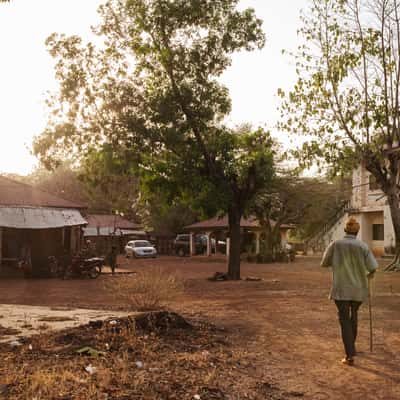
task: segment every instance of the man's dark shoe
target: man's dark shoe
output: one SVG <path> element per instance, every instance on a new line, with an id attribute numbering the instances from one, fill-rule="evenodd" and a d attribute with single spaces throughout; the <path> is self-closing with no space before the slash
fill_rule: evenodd
<path id="1" fill-rule="evenodd" d="M 354 364 L 354 359 L 351 357 L 346 357 L 341 360 L 342 364 L 350 366 L 353 366 Z"/>

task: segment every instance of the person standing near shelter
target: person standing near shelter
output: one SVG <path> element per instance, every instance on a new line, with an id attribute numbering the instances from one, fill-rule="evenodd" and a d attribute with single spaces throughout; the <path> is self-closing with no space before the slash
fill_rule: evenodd
<path id="1" fill-rule="evenodd" d="M 112 274 L 113 275 L 115 274 L 115 270 L 117 266 L 117 254 L 118 254 L 116 245 L 112 245 L 111 248 L 111 250 L 108 255 L 108 262 L 110 266 Z"/>
<path id="2" fill-rule="evenodd" d="M 353 365 L 356 353 L 355 346 L 358 322 L 357 317 L 358 310 L 361 304 L 367 300 L 369 280 L 373 277 L 378 265 L 376 260 L 366 243 L 356 239 L 360 226 L 355 218 L 351 217 L 347 222 L 344 230 L 346 234 L 343 239 L 337 240 L 331 243 L 326 250 L 321 261 L 321 267 L 332 267 L 333 275 L 333 280 L 330 295 L 330 299 L 334 300 L 337 307 L 343 342 L 346 356 L 341 362 L 347 365 Z"/>
<path id="3" fill-rule="evenodd" d="M 20 250 L 20 256 L 19 265 L 23 272 L 25 278 L 30 278 L 32 275 L 32 263 L 31 248 L 31 244 L 30 240 L 26 240 L 23 244 Z"/>

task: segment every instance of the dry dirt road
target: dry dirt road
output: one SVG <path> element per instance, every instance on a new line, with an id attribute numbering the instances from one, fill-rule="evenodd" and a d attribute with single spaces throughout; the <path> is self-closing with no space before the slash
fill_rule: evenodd
<path id="1" fill-rule="evenodd" d="M 300 257 L 292 264 L 255 265 L 243 263 L 242 276 L 259 276 L 263 281 L 212 282 L 205 279 L 217 271 L 226 271 L 224 259 L 200 257 L 188 258 L 161 257 L 154 260 L 132 260 L 120 259 L 120 266 L 129 271 L 141 271 L 157 267 L 176 273 L 186 281 L 183 296 L 168 306 L 186 316 L 202 317 L 216 324 L 227 328 L 227 336 L 232 340 L 234 351 L 242 353 L 247 367 L 242 369 L 238 379 L 256 376 L 259 381 L 273 383 L 268 389 L 273 391 L 274 385 L 303 399 L 355 400 L 359 399 L 390 400 L 400 399 L 400 273 L 377 273 L 373 301 L 374 351 L 369 352 L 369 332 L 368 307 L 364 304 L 360 311 L 358 347 L 359 354 L 354 367 L 343 366 L 340 362 L 343 352 L 335 306 L 327 298 L 331 277 L 329 272 L 318 267 L 318 258 Z M 30 281 L 0 280 L 0 303 L 60 306 L 111 309 L 123 309 L 127 306 L 122 304 L 105 289 L 105 282 L 111 279 L 133 279 L 134 275 L 113 277 L 105 275 L 96 280 L 34 280 Z"/>

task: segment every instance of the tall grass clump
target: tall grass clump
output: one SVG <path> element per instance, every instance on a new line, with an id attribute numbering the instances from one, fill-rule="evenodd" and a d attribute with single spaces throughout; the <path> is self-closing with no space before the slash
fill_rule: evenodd
<path id="1" fill-rule="evenodd" d="M 120 300 L 134 309 L 140 311 L 151 311 L 163 308 L 167 302 L 173 300 L 183 293 L 184 285 L 183 280 L 174 274 L 163 271 L 162 268 L 154 268 L 144 270 L 132 276 L 112 280 L 106 283 L 106 288 L 110 291 Z"/>

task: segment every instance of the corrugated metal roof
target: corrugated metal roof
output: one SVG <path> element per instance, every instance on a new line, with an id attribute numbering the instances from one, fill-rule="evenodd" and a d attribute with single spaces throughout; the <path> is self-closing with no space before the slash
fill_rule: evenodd
<path id="1" fill-rule="evenodd" d="M 216 217 L 203 221 L 198 222 L 185 227 L 185 230 L 198 230 L 213 229 L 217 229 L 228 228 L 229 224 L 227 215 L 220 218 Z M 254 217 L 244 218 L 242 217 L 239 225 L 243 228 L 261 228 L 259 221 Z M 280 229 L 289 229 L 294 228 L 294 225 L 288 224 L 282 224 Z M 271 225 L 274 226 L 276 222 L 271 220 Z"/>
<path id="2" fill-rule="evenodd" d="M 108 214 L 87 214 L 86 218 L 88 222 L 88 227 L 94 228 L 101 227 L 111 227 L 114 231 L 114 228 L 127 229 L 137 229 L 141 227 L 140 225 L 132 222 L 118 215 Z"/>
<path id="3" fill-rule="evenodd" d="M 74 208 L 86 208 L 85 205 L 80 204 L 69 201 L 34 187 L 30 185 L 15 181 L 0 175 L 0 205 L 11 206 L 27 206 L 50 207 L 69 209 Z"/>
<path id="4" fill-rule="evenodd" d="M 130 235 L 143 236 L 147 236 L 147 233 L 145 231 L 137 230 L 121 229 L 123 235 Z"/>
<path id="5" fill-rule="evenodd" d="M 58 228 L 68 226 L 76 226 L 83 225 L 87 223 L 78 210 L 72 209 L 42 208 L 40 207 L 0 207 L 0 227 L 23 229 L 39 229 Z"/>
<path id="6" fill-rule="evenodd" d="M 85 237 L 92 236 L 106 236 L 117 235 L 115 236 L 132 235 L 145 236 L 147 232 L 134 230 L 119 229 L 117 228 L 114 234 L 114 228 L 112 227 L 101 227 L 97 228 L 86 226 L 88 227 L 83 228 L 83 232 Z"/>
<path id="7" fill-rule="evenodd" d="M 115 228 L 109 227 L 101 227 L 97 228 L 86 226 L 88 227 L 83 228 L 83 232 L 84 236 L 107 236 L 114 235 L 121 236 L 122 232 L 118 229 L 116 229 L 114 234 L 114 229 Z"/>

